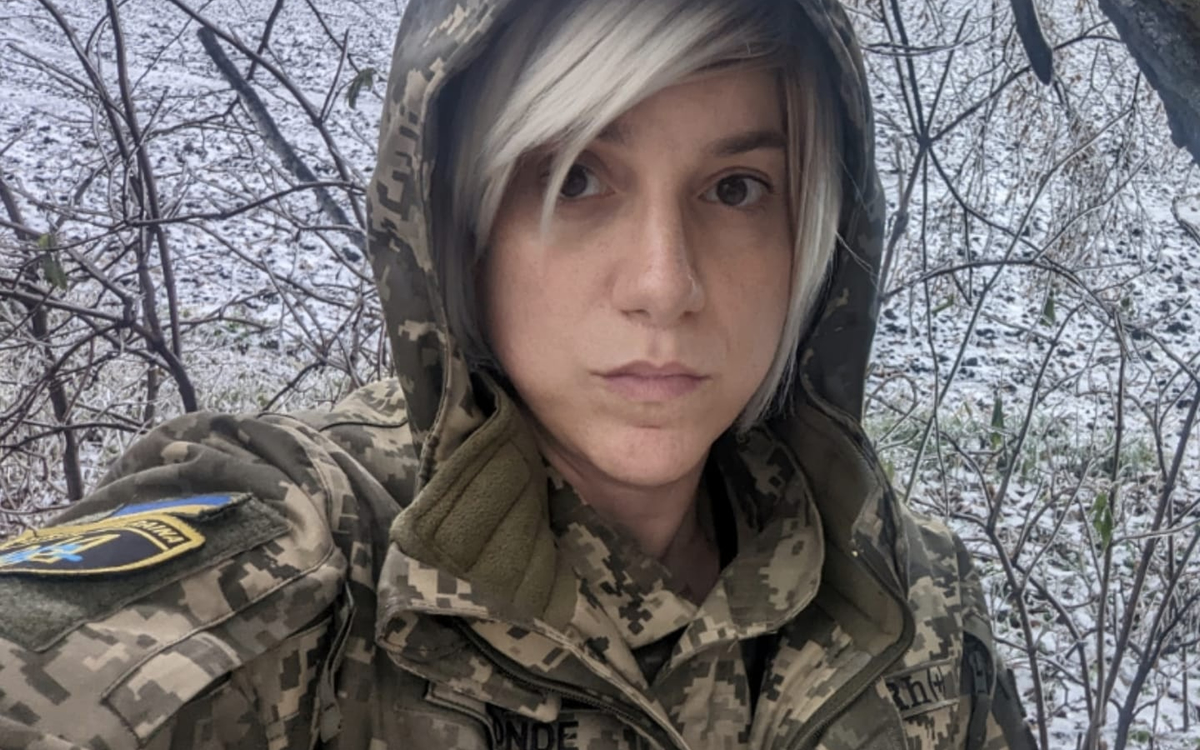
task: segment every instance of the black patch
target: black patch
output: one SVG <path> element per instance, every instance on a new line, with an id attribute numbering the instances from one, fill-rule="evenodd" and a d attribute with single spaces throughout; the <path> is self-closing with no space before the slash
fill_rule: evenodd
<path id="1" fill-rule="evenodd" d="M 170 514 L 139 514 L 76 525 L 66 525 L 28 532 L 17 538 L 0 543 L 0 576 L 21 574 L 35 576 L 88 576 L 125 573 L 157 566 L 204 545 L 204 535 Z"/>
<path id="2" fill-rule="evenodd" d="M 564 715 L 554 722 L 538 722 L 511 712 L 503 712 L 495 721 L 495 750 L 580 750 L 578 743 L 577 733 L 579 722 Z"/>
<path id="3" fill-rule="evenodd" d="M 213 566 L 239 553 L 259 546 L 289 530 L 287 520 L 266 502 L 253 498 L 228 507 L 221 513 L 191 521 L 204 530 L 204 546 L 150 568 L 120 573 L 91 576 L 69 575 L 18 575 L 0 576 L 0 602 L 20 602 L 20 606 L 0 606 L 0 636 L 34 651 L 44 651 L 81 624 L 100 619 L 190 574 Z M 159 518 L 158 514 L 140 514 L 111 519 L 125 523 L 136 519 Z M 54 527 L 44 533 L 65 527 Z"/>
<path id="4" fill-rule="evenodd" d="M 952 659 L 922 664 L 922 665 L 889 675 L 885 679 L 892 701 L 902 717 L 909 718 L 939 708 L 957 703 L 960 697 L 958 664 Z"/>
<path id="5" fill-rule="evenodd" d="M 0 542 L 0 576 L 19 574 L 33 576 L 91 576 L 127 573 L 159 565 L 204 545 L 204 535 L 182 518 L 208 521 L 250 498 L 246 493 L 224 493 L 181 497 L 127 505 L 112 511 L 25 533 L 16 538 Z"/>

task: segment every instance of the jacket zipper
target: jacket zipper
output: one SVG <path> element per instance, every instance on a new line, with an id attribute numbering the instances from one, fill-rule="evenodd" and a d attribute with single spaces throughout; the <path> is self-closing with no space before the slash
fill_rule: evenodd
<path id="1" fill-rule="evenodd" d="M 614 715 L 653 742 L 673 747 L 677 750 L 691 750 L 677 732 L 650 718 L 650 725 L 666 738 L 667 742 L 648 729 L 645 721 L 649 716 L 618 704 L 606 704 L 561 682 L 539 678 L 526 672 L 512 668 L 506 664 L 507 657 L 497 651 L 465 622 L 459 621 L 455 626 L 479 651 L 487 656 L 491 664 L 512 681 L 539 692 L 547 692 Z M 811 719 L 784 743 L 783 747 L 793 750 L 803 750 L 825 729 L 909 647 L 915 632 L 911 612 L 896 596 L 894 591 L 877 575 L 873 566 L 867 564 L 868 571 L 883 587 L 901 607 L 903 625 L 900 637 L 821 706 Z"/>
<path id="2" fill-rule="evenodd" d="M 458 627 L 465 636 L 476 648 L 489 657 L 489 661 L 506 676 L 513 681 L 535 690 L 548 692 L 577 702 L 601 711 L 613 714 L 651 741 L 661 745 L 665 744 L 680 750 L 690 750 L 681 738 L 676 733 L 651 718 L 652 727 L 663 733 L 669 742 L 664 743 L 647 729 L 644 721 L 647 716 L 618 704 L 609 705 L 595 699 L 582 692 L 571 689 L 569 685 L 548 679 L 543 679 L 509 667 L 505 662 L 508 658 L 499 653 L 466 623 L 459 623 Z"/>
<path id="3" fill-rule="evenodd" d="M 911 612 L 907 605 L 877 573 L 873 564 L 864 565 L 872 577 L 890 594 L 901 610 L 903 623 L 900 637 L 836 693 L 823 703 L 811 719 L 792 736 L 783 746 L 789 750 L 804 750 L 847 708 L 867 689 L 880 678 L 890 665 L 907 651 L 915 635 L 915 626 Z M 858 553 L 875 557 L 875 550 L 869 549 Z"/>

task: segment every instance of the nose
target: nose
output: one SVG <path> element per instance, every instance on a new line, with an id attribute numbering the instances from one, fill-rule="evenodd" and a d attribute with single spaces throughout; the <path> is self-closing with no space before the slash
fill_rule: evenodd
<path id="1" fill-rule="evenodd" d="M 705 292 L 696 264 L 695 249 L 690 241 L 685 210 L 675 199 L 645 202 L 631 219 L 625 251 L 621 252 L 614 288 L 614 302 L 622 312 L 639 318 L 653 327 L 669 327 L 688 314 L 701 310 L 705 302 Z"/>

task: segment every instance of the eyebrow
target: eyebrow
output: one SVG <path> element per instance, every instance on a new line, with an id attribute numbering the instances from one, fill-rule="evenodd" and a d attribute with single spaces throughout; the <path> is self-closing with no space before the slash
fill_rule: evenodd
<path id="1" fill-rule="evenodd" d="M 786 135 L 777 129 L 759 129 L 728 136 L 713 143 L 709 148 L 710 154 L 720 157 L 730 157 L 761 149 L 771 149 L 786 150 Z M 606 126 L 598 135 L 596 139 L 621 146 L 628 145 L 631 139 L 631 132 L 627 125 L 618 120 Z"/>
<path id="2" fill-rule="evenodd" d="M 764 129 L 741 133 L 718 140 L 709 149 L 713 155 L 721 157 L 729 157 L 761 149 L 771 149 L 786 150 L 786 137 L 781 131 L 773 129 Z"/>
<path id="3" fill-rule="evenodd" d="M 630 130 L 627 125 L 619 120 L 617 120 L 608 125 L 596 136 L 597 140 L 603 141 L 623 146 L 627 145 L 630 140 Z"/>

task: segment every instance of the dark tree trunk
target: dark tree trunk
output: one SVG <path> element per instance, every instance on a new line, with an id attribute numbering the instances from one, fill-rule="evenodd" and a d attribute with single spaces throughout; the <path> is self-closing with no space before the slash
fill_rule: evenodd
<path id="1" fill-rule="evenodd" d="M 1173 138 L 1176 144 L 1189 149 L 1195 162 L 1200 163 L 1200 0 L 1100 0 L 1100 7 L 1114 24 L 1122 40 L 1130 50 L 1147 80 L 1157 91 L 1166 108 Z"/>

